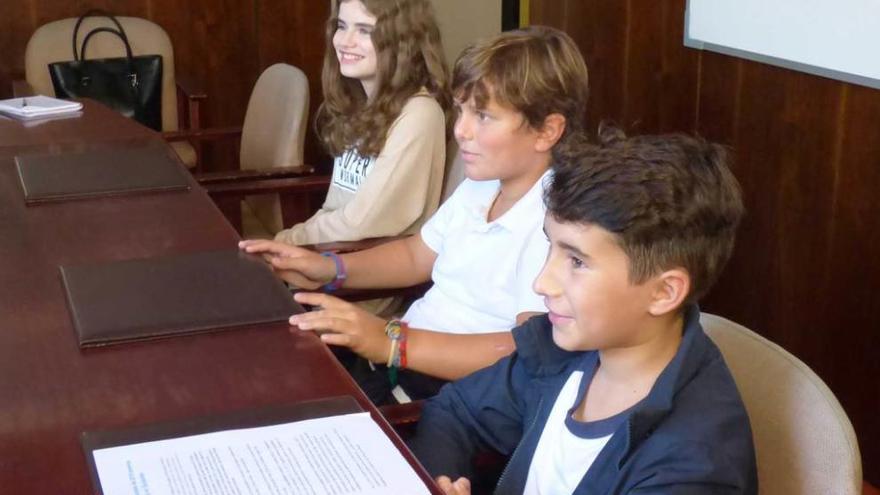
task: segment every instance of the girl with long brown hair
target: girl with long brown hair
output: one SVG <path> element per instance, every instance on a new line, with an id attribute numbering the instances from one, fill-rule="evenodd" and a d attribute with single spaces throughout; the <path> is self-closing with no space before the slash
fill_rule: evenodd
<path id="1" fill-rule="evenodd" d="M 439 203 L 445 160 L 446 132 L 445 114 L 451 103 L 447 68 L 443 55 L 438 27 L 428 0 L 336 0 L 326 30 L 326 49 L 322 75 L 323 99 L 315 121 L 318 135 L 328 151 L 335 157 L 332 182 L 323 207 L 308 220 L 278 233 L 275 239 L 290 244 L 307 244 L 413 233 L 433 214 Z"/>

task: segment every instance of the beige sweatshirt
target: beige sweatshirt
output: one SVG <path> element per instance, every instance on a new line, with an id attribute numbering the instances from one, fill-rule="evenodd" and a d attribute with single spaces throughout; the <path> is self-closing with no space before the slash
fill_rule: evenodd
<path id="1" fill-rule="evenodd" d="M 390 128 L 384 146 L 376 158 L 363 158 L 350 150 L 334 160 L 333 179 L 323 207 L 308 220 L 278 233 L 275 240 L 296 245 L 361 239 L 415 233 L 438 207 L 443 178 L 445 158 L 445 116 L 439 104 L 426 93 L 419 93 L 408 101 Z"/>

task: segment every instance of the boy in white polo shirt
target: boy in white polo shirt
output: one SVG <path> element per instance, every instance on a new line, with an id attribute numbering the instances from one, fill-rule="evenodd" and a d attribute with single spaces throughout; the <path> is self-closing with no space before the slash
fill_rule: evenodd
<path id="1" fill-rule="evenodd" d="M 545 259 L 548 244 L 541 230 L 543 184 L 548 180 L 553 150 L 582 129 L 588 85 L 586 65 L 575 44 L 566 34 L 552 28 L 532 27 L 483 40 L 465 50 L 455 65 L 452 86 L 458 112 L 454 130 L 467 178 L 426 224 L 420 234 L 359 252 L 340 255 L 322 254 L 268 241 L 245 241 L 240 246 L 248 252 L 265 254 L 281 277 L 299 287 L 309 289 L 406 287 L 433 279 L 434 285 L 401 319 L 388 322 L 335 297 L 324 294 L 297 293 L 296 300 L 321 309 L 290 318 L 302 330 L 329 330 L 320 337 L 327 343 L 347 347 L 370 362 L 379 364 L 377 374 L 365 366 L 349 368 L 364 390 L 377 403 L 393 402 L 391 391 L 397 383 L 412 399 L 433 396 L 444 382 L 486 367 L 515 349 L 509 330 L 544 307 L 529 287 Z"/>

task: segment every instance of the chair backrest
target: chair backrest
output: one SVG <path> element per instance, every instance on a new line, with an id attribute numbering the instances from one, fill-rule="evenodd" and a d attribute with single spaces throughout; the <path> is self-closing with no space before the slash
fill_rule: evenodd
<path id="1" fill-rule="evenodd" d="M 282 167 L 305 168 L 303 155 L 306 129 L 308 125 L 309 87 L 307 78 L 301 70 L 291 65 L 279 63 L 267 68 L 258 78 L 250 97 L 243 125 L 240 152 L 240 164 L 242 169 L 251 170 Z M 277 195 L 263 195 L 246 198 L 248 206 L 266 230 L 273 234 L 283 229 L 281 209 Z"/>
<path id="2" fill-rule="evenodd" d="M 177 97 L 175 81 L 175 70 L 173 50 L 169 36 L 159 25 L 145 19 L 130 17 L 117 17 L 129 39 L 133 55 L 161 55 L 163 60 L 162 103 L 162 131 L 178 131 Z M 37 29 L 28 42 L 25 53 L 25 78 L 35 92 L 51 96 L 55 94 L 48 69 L 48 63 L 73 60 L 72 39 L 76 18 L 68 18 L 45 24 Z M 120 57 L 125 56 L 124 46 L 117 36 L 107 33 L 98 33 L 89 41 L 86 57 L 90 59 Z M 83 21 L 79 31 L 78 43 L 81 44 L 86 34 L 96 27 L 110 27 L 115 29 L 115 25 L 109 19 L 101 17 L 88 17 Z"/>
<path id="3" fill-rule="evenodd" d="M 267 68 L 259 77 L 252 91 L 248 104 L 242 130 L 240 157 L 241 168 L 249 170 L 282 167 L 304 167 L 303 153 L 309 105 L 309 87 L 307 78 L 301 70 L 291 65 L 279 63 Z"/>
<path id="4" fill-rule="evenodd" d="M 755 443 L 760 493 L 771 495 L 824 495 L 828 494 L 857 495 L 861 493 L 862 479 L 860 454 L 854 430 L 846 414 L 832 392 L 818 376 L 800 360 L 779 346 L 744 327 L 721 317 L 703 312 L 701 322 L 708 335 L 720 349 L 733 375 L 749 415 Z"/>

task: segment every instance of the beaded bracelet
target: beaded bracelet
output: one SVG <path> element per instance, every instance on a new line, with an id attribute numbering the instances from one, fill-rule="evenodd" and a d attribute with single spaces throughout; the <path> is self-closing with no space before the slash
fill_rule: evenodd
<path id="1" fill-rule="evenodd" d="M 391 320 L 386 324 L 385 333 L 389 338 L 391 342 L 387 363 L 389 379 L 392 387 L 397 386 L 397 378 L 398 370 L 405 368 L 406 364 L 405 350 L 406 346 L 407 327 L 406 323 L 399 320 Z"/>
<path id="2" fill-rule="evenodd" d="M 334 279 L 320 288 L 326 292 L 332 292 L 340 288 L 347 278 L 347 273 L 343 262 L 340 256 L 332 252 L 327 251 L 319 253 L 322 254 L 320 255 L 333 259 L 336 269 L 336 273 Z"/>

